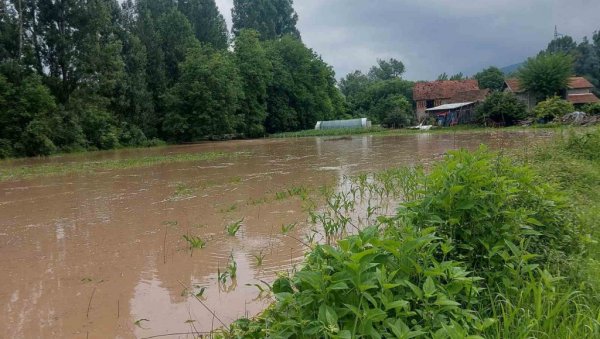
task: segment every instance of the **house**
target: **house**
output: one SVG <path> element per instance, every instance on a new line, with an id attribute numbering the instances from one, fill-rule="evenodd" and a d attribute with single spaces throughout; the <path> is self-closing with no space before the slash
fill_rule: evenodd
<path id="1" fill-rule="evenodd" d="M 437 126 L 452 126 L 460 124 L 472 123 L 475 117 L 476 100 L 471 102 L 465 102 L 446 104 L 431 108 L 426 109 L 427 114 L 435 119 Z"/>
<path id="2" fill-rule="evenodd" d="M 574 104 L 576 107 L 581 105 L 600 102 L 600 99 L 593 94 L 592 91 L 594 87 L 588 80 L 583 77 L 572 77 L 570 80 L 569 85 L 566 91 L 566 100 Z"/>
<path id="3" fill-rule="evenodd" d="M 531 111 L 535 106 L 537 102 L 535 95 L 529 91 L 525 91 L 520 85 L 519 79 L 514 78 L 505 80 L 504 88 L 504 92 L 509 92 L 515 94 L 518 100 L 519 100 L 525 104 L 527 111 Z"/>
<path id="4" fill-rule="evenodd" d="M 569 84 L 567 88 L 562 91 L 561 96 L 572 103 L 576 106 L 580 106 L 586 104 L 600 102 L 600 101 L 592 92 L 594 86 L 586 79 L 582 77 L 571 77 L 569 80 Z M 537 99 L 534 94 L 521 88 L 519 80 L 515 78 L 505 80 L 504 91 L 514 93 L 520 101 L 521 100 L 526 106 L 528 111 L 532 110 L 537 105 Z"/>
<path id="5" fill-rule="evenodd" d="M 456 98 L 461 95 L 464 96 L 472 95 L 470 96 L 480 97 L 488 94 L 481 91 L 477 80 L 471 79 L 466 80 L 452 80 L 444 81 L 422 82 L 416 83 L 413 90 L 413 99 L 416 103 L 417 120 L 422 120 L 426 117 L 427 109 L 447 104 L 463 102 L 463 98 Z M 469 101 L 479 101 L 477 100 L 466 100 Z"/>

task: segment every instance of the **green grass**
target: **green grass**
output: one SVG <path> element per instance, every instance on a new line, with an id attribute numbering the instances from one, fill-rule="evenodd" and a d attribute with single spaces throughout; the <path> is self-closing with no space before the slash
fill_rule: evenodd
<path id="1" fill-rule="evenodd" d="M 406 135 L 421 134 L 425 133 L 440 134 L 467 133 L 487 133 L 495 131 L 521 131 L 547 129 L 557 129 L 564 128 L 564 125 L 552 124 L 538 125 L 525 127 L 519 126 L 514 126 L 502 128 L 493 128 L 476 125 L 458 125 L 460 126 L 434 128 L 428 131 L 424 131 L 411 129 L 388 129 L 380 127 L 375 127 L 368 129 L 344 129 L 322 130 L 308 130 L 293 132 L 278 133 L 268 136 L 271 138 L 290 138 L 309 137 L 332 136 L 337 136 L 342 137 L 347 136 L 368 134 L 375 136 L 385 136 Z"/>
<path id="2" fill-rule="evenodd" d="M 129 169 L 148 167 L 165 164 L 214 160 L 236 154 L 230 154 L 222 152 L 207 152 L 205 153 L 198 153 L 167 155 L 113 160 L 89 161 L 80 161 L 57 164 L 48 164 L 16 167 L 12 168 L 0 168 L 0 182 L 58 175 L 83 174 L 105 171 Z"/>
<path id="3" fill-rule="evenodd" d="M 287 132 L 270 135 L 270 138 L 290 138 L 305 137 L 328 136 L 344 136 L 362 134 L 368 134 L 382 132 L 386 129 L 379 127 L 373 127 L 368 129 L 360 128 L 342 129 L 320 130 L 308 130 L 293 132 Z"/>

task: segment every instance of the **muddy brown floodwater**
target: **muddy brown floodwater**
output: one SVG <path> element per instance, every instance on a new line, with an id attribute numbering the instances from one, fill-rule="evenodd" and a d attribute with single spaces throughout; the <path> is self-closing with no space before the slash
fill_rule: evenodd
<path id="1" fill-rule="evenodd" d="M 315 188 L 324 184 L 334 184 L 345 175 L 397 166 L 432 162 L 449 149 L 462 148 L 474 149 L 483 142 L 493 148 L 527 147 L 537 140 L 548 137 L 548 132 L 495 132 L 464 134 L 421 134 L 385 137 L 357 136 L 350 138 L 312 138 L 223 142 L 142 150 L 103 152 L 42 159 L 17 160 L 0 163 L 0 171 L 9 171 L 15 167 L 131 158 L 172 154 L 209 152 L 244 153 L 215 160 L 164 164 L 149 167 L 51 176 L 0 182 L 0 338 L 117 338 L 144 337 L 175 333 L 174 338 L 193 337 L 183 334 L 194 331 L 208 331 L 221 325 L 192 294 L 205 289 L 201 299 L 223 322 L 228 323 L 240 317 L 256 315 L 269 304 L 269 300 L 261 299 L 257 287 L 245 285 L 274 280 L 278 272 L 286 272 L 303 260 L 303 249 L 299 242 L 281 234 L 281 225 L 300 222 L 294 231 L 299 238 L 308 226 L 298 198 L 276 198 L 277 192 L 300 186 Z M 237 281 L 228 280 L 224 286 L 217 283 L 217 272 L 225 269 L 232 255 L 237 264 Z M 206 248 L 189 251 L 184 234 L 197 235 L 207 241 Z M 226 225 L 242 218 L 244 223 L 236 236 L 228 236 L 224 229 Z M 259 268 L 256 257 L 264 254 L 264 261 Z"/>

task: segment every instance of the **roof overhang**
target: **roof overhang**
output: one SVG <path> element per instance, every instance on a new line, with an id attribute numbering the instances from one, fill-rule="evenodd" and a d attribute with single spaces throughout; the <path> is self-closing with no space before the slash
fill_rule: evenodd
<path id="1" fill-rule="evenodd" d="M 452 110 L 460 108 L 474 104 L 474 102 L 466 102 L 462 103 L 458 103 L 446 104 L 431 108 L 425 110 L 428 112 L 437 111 L 448 110 Z"/>

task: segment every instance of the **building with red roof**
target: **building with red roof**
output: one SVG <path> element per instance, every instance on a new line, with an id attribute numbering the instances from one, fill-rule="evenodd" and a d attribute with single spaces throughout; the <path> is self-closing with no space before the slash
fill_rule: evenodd
<path id="1" fill-rule="evenodd" d="M 413 99 L 416 103 L 417 118 L 420 120 L 425 116 L 427 109 L 433 108 L 442 105 L 468 101 L 477 101 L 484 100 L 489 92 L 480 90 L 478 81 L 474 79 L 466 80 L 453 80 L 426 82 L 420 82 L 415 84 L 413 91 Z M 474 99 L 472 100 L 463 100 L 465 99 Z"/>
<path id="2" fill-rule="evenodd" d="M 571 77 L 569 80 L 569 84 L 567 88 L 562 91 L 561 96 L 575 105 L 578 106 L 591 103 L 596 103 L 600 101 L 592 91 L 594 87 L 588 80 L 583 77 Z M 514 93 L 517 97 L 520 100 L 526 104 L 528 110 L 532 110 L 537 103 L 537 99 L 533 93 L 526 91 L 521 87 L 518 79 L 514 78 L 510 79 L 506 79 L 505 82 L 504 91 Z"/>

